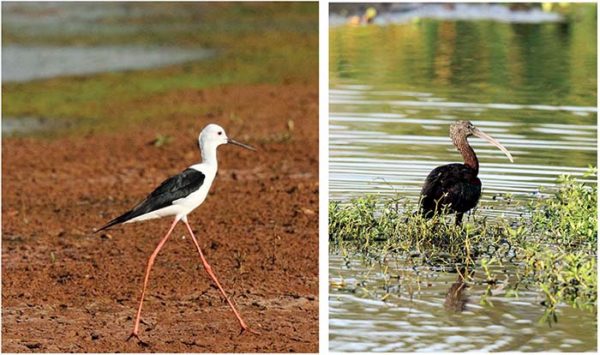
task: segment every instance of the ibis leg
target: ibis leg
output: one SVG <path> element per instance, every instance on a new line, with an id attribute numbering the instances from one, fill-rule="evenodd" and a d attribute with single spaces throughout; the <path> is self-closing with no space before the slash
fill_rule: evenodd
<path id="1" fill-rule="evenodd" d="M 458 226 L 460 226 L 461 225 L 464 213 L 460 212 L 456 214 L 455 224 Z"/>
<path id="2" fill-rule="evenodd" d="M 228 297 L 225 292 L 221 285 L 216 276 L 213 272 L 211 267 L 206 260 L 204 256 L 197 240 L 189 224 L 185 218 L 184 222 L 186 225 L 194 243 L 199 253 L 202 262 L 205 269 L 215 283 L 226 300 L 234 313 L 239 322 L 243 332 L 248 331 L 255 334 L 259 334 L 258 333 L 250 329 L 243 320 L 233 304 Z"/>
<path id="3" fill-rule="evenodd" d="M 133 330 L 131 334 L 128 339 L 135 337 L 139 339 L 138 334 L 142 308 L 143 302 L 151 268 L 157 255 L 168 239 L 178 221 L 176 218 L 167 233 L 159 243 L 150 257 L 147 266 L 141 295 L 140 302 Z"/>

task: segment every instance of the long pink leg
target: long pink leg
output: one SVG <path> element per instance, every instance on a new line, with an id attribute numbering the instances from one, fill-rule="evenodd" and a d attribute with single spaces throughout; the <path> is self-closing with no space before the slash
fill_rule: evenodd
<path id="1" fill-rule="evenodd" d="M 184 218 L 183 220 L 191 236 L 193 241 L 196 246 L 205 269 L 215 283 L 226 300 L 234 313 L 239 322 L 243 332 L 248 331 L 255 334 L 259 334 L 259 333 L 250 329 L 245 323 L 238 312 L 235 307 L 226 294 L 224 290 L 218 280 L 216 276 L 213 272 L 211 267 L 206 260 L 204 256 L 197 240 L 187 220 Z"/>
<path id="2" fill-rule="evenodd" d="M 134 336 L 139 339 L 138 334 L 142 308 L 143 302 L 151 268 L 157 255 L 168 239 L 179 219 L 175 219 L 173 223 L 167 233 L 159 243 L 154 251 L 150 257 L 148 261 L 143 287 L 136 319 L 133 331 L 128 339 Z"/>

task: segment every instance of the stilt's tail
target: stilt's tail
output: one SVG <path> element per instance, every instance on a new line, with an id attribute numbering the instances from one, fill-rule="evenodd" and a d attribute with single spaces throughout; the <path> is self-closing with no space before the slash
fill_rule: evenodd
<path id="1" fill-rule="evenodd" d="M 132 212 L 131 210 L 127 212 L 118 217 L 115 218 L 99 229 L 98 229 L 93 233 L 97 233 L 104 230 L 109 228 L 115 225 L 123 223 L 132 218 Z"/>

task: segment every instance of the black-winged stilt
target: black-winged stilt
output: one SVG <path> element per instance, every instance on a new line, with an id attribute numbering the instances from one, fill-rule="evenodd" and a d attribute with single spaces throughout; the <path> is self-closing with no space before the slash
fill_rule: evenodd
<path id="1" fill-rule="evenodd" d="M 215 283 L 233 311 L 239 322 L 243 332 L 248 331 L 255 333 L 245 323 L 233 304 L 229 299 L 205 258 L 197 240 L 187 220 L 187 215 L 200 205 L 205 199 L 217 172 L 217 147 L 228 143 L 237 145 L 252 150 L 256 149 L 228 138 L 223 128 L 215 124 L 208 124 L 199 135 L 199 143 L 201 151 L 202 162 L 191 166 L 181 173 L 166 180 L 140 203 L 131 210 L 112 220 L 95 232 L 99 232 L 117 224 L 134 222 L 169 216 L 175 216 L 174 220 L 168 231 L 158 244 L 148 261 L 138 310 L 133 331 L 128 339 L 134 336 L 139 339 L 138 333 L 143 301 L 151 268 L 158 253 L 168 239 L 178 221 L 182 220 L 185 224 L 197 249 L 205 269 Z"/>

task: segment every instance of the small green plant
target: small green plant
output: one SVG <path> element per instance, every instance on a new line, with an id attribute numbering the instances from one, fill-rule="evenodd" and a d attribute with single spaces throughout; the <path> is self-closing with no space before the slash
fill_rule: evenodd
<path id="1" fill-rule="evenodd" d="M 172 137 L 168 135 L 158 134 L 157 134 L 155 138 L 152 142 L 152 145 L 156 147 L 161 147 L 165 145 L 166 145 L 172 141 Z"/>

